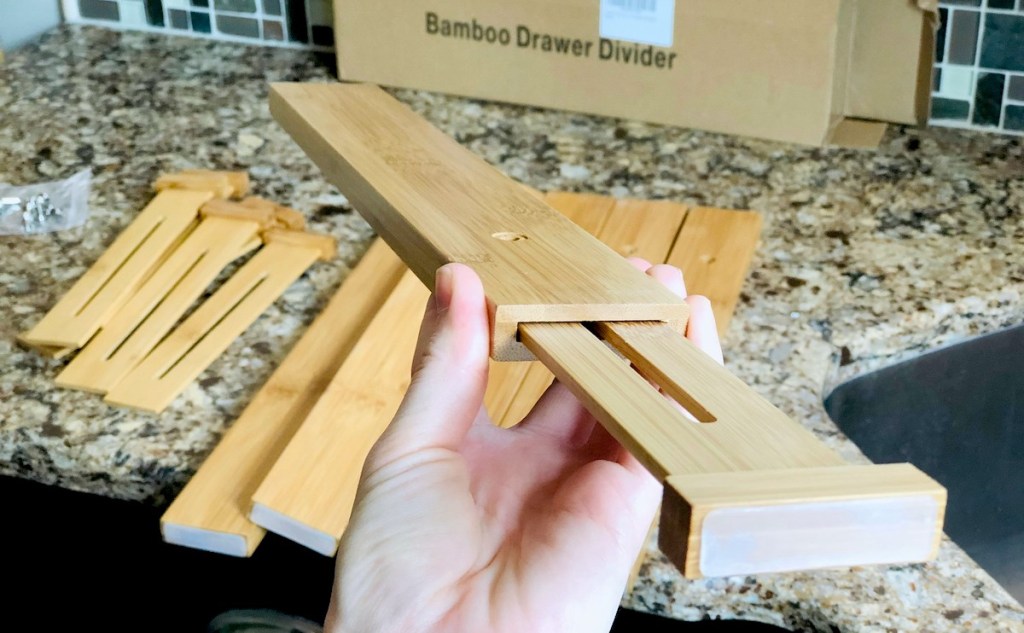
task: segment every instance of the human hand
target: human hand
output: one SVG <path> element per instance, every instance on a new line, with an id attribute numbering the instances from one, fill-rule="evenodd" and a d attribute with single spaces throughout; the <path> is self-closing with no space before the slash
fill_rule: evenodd
<path id="1" fill-rule="evenodd" d="M 598 423 L 564 386 L 555 381 L 520 426 L 510 429 L 495 428 L 482 405 L 488 374 L 489 324 L 483 289 L 477 274 L 464 265 L 450 264 L 439 269 L 417 343 L 412 383 L 396 416 L 369 455 L 365 463 L 350 524 L 340 544 L 335 585 L 325 630 L 337 633 L 544 632 L 609 631 L 632 564 L 639 553 L 661 498 L 661 485 Z M 702 296 L 685 297 L 692 310 L 686 337 L 721 362 L 721 351 L 710 303 Z M 634 264 L 685 298 L 682 274 L 673 267 L 632 260 Z"/>

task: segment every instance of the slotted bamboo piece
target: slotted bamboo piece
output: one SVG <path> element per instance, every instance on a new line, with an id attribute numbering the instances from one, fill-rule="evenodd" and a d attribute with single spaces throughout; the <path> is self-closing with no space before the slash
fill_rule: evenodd
<path id="1" fill-rule="evenodd" d="M 575 226 L 546 207 L 377 88 L 363 85 L 276 85 L 271 92 L 271 109 L 275 116 L 426 284 L 432 283 L 435 268 L 452 260 L 472 264 L 483 280 L 491 311 L 494 357 L 501 360 L 537 357 L 582 400 L 594 416 L 658 478 L 667 483 L 660 543 L 665 551 L 686 574 L 716 573 L 722 569 L 759 571 L 847 565 L 850 561 L 903 562 L 933 556 L 936 549 L 921 546 L 921 535 L 941 530 L 944 509 L 936 502 L 922 510 L 921 499 L 934 498 L 936 483 L 909 465 L 899 486 L 872 485 L 874 474 L 857 476 L 879 520 L 869 524 L 855 517 L 863 508 L 855 493 L 820 486 L 820 468 L 843 468 L 840 460 L 803 428 L 789 420 L 681 337 L 682 302 Z M 774 539 L 754 539 L 783 553 L 752 551 L 737 554 L 710 546 L 722 533 L 712 517 L 722 512 L 713 508 L 699 525 L 682 519 L 714 504 L 716 496 L 696 498 L 689 488 L 693 477 L 745 473 L 729 481 L 760 481 L 760 473 L 794 470 L 778 478 L 773 499 L 741 494 L 740 509 L 765 518 L 763 526 L 778 525 L 780 516 L 796 516 L 817 527 L 811 533 L 773 529 Z M 663 382 L 702 423 L 688 420 L 584 324 L 591 324 L 643 371 Z M 881 547 L 878 536 L 901 536 L 900 547 Z M 765 531 L 760 524 L 746 530 L 757 538 Z M 855 545 L 836 546 L 843 537 Z"/>
<path id="2" fill-rule="evenodd" d="M 760 214 L 744 211 L 696 208 L 689 210 L 665 262 L 684 270 L 687 293 L 710 297 L 719 335 L 724 339 L 746 275 L 746 269 L 739 266 L 748 266 L 758 243 L 762 224 Z M 631 572 L 626 589 L 634 586 L 646 557 L 646 547 L 638 558 Z M 657 527 L 657 517 L 651 528 L 652 532 Z"/>
<path id="3" fill-rule="evenodd" d="M 251 259 L 107 393 L 105 400 L 110 403 L 159 413 L 211 363 L 290 285 L 315 261 L 326 256 L 323 242 L 315 236 L 304 243 L 304 234 L 285 235 L 269 230 L 263 235 L 267 243 Z"/>
<path id="4" fill-rule="evenodd" d="M 485 398 L 485 406 L 494 423 L 504 428 L 518 424 L 552 382 L 554 376 L 536 360 L 526 363 L 508 363 L 491 361 L 488 388 Z M 597 237 L 617 204 L 614 198 L 589 194 L 580 194 L 564 192 L 551 192 L 544 194 L 530 189 L 531 195 L 545 201 L 591 235 Z"/>
<path id="5" fill-rule="evenodd" d="M 666 201 L 621 200 L 592 195 L 553 192 L 546 195 L 545 199 L 552 207 L 565 214 L 580 227 L 596 237 L 620 254 L 627 257 L 639 257 L 656 264 L 664 261 L 676 239 L 687 213 L 686 206 Z M 526 416 L 553 381 L 554 375 L 542 364 L 533 360 L 526 368 L 503 369 L 509 363 L 492 363 L 492 371 L 497 371 L 498 383 L 493 377 L 489 384 L 489 396 L 497 413 L 492 413 L 493 420 L 504 429 L 517 424 Z"/>
<path id="6" fill-rule="evenodd" d="M 250 556 L 264 537 L 265 530 L 248 519 L 252 495 L 325 389 L 368 325 L 398 282 L 406 267 L 382 240 L 376 240 L 327 305 L 227 432 L 224 437 L 161 518 L 161 531 L 166 542 L 237 556 Z"/>
<path id="7" fill-rule="evenodd" d="M 35 327 L 21 337 L 29 345 L 76 349 L 82 347 L 125 302 L 170 251 L 196 224 L 200 207 L 215 195 L 207 191 L 170 190 L 159 193 Z"/>
<path id="8" fill-rule="evenodd" d="M 248 190 L 250 185 L 248 173 L 243 171 L 232 172 L 207 170 L 186 170 L 179 172 L 161 175 L 154 184 L 155 191 L 163 191 L 175 189 L 210 191 L 220 198 L 239 197 L 244 195 Z"/>
<path id="9" fill-rule="evenodd" d="M 251 518 L 258 525 L 289 538 L 325 555 L 333 555 L 349 519 L 363 463 L 370 449 L 396 412 L 410 381 L 410 368 L 422 314 L 429 292 L 412 273 L 407 272 L 368 327 L 331 382 L 253 496 Z"/>
<path id="10" fill-rule="evenodd" d="M 171 330 L 185 312 L 206 289 L 226 265 L 261 242 L 253 239 L 261 228 L 260 218 L 245 220 L 243 215 L 222 216 L 209 214 L 200 224 L 57 377 L 56 382 L 59 386 L 80 389 L 105 394 L 147 355 Z"/>
<path id="11" fill-rule="evenodd" d="M 498 360 L 530 360 L 531 354 L 516 338 L 520 322 L 624 320 L 669 320 L 681 329 L 687 314 L 686 303 L 629 265 L 623 267 L 618 255 L 544 203 L 374 86 L 353 84 L 274 84 L 271 90 L 271 111 L 334 183 L 342 187 L 351 202 L 428 287 L 432 287 L 436 268 L 454 260 L 472 265 L 483 281 L 492 317 L 492 355 Z"/>

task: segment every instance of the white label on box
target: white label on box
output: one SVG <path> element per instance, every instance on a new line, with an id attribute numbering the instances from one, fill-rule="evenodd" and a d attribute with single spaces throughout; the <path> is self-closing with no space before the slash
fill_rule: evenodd
<path id="1" fill-rule="evenodd" d="M 600 26 L 599 30 L 601 38 L 621 40 L 663 47 L 671 47 L 673 43 L 675 12 L 675 0 L 600 0 Z"/>

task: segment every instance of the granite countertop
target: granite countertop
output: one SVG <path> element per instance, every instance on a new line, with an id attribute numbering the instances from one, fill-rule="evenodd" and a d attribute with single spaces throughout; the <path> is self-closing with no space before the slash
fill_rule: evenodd
<path id="1" fill-rule="evenodd" d="M 332 81 L 330 61 L 305 52 L 64 26 L 0 64 L 0 182 L 23 184 L 67 176 L 86 166 L 93 169 L 92 217 L 85 227 L 50 236 L 0 239 L 0 473 L 116 497 L 163 504 L 179 490 L 364 252 L 373 233 L 269 116 L 266 99 L 268 81 Z M 892 128 L 878 152 L 807 148 L 626 121 L 481 102 L 399 90 L 397 96 L 512 177 L 537 188 L 571 190 L 640 198 L 666 198 L 698 205 L 755 209 L 765 214 L 764 236 L 725 343 L 727 363 L 741 377 L 852 462 L 866 460 L 829 420 L 822 406 L 823 389 L 841 378 L 934 346 L 1024 322 L 1024 149 L 1020 140 L 951 130 Z M 62 364 L 18 347 L 14 337 L 37 322 L 147 202 L 157 174 L 189 167 L 249 170 L 257 193 L 306 211 L 312 228 L 340 238 L 340 258 L 313 267 L 160 417 L 107 406 L 95 395 L 57 389 L 52 381 Z M 655 552 L 624 605 L 681 618 L 741 617 L 803 630 L 855 632 L 922 631 L 1024 631 L 1024 609 L 947 538 L 932 564 L 685 581 Z"/>

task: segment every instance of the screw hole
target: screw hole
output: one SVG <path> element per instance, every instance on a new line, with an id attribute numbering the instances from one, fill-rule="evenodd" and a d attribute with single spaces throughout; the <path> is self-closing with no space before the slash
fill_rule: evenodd
<path id="1" fill-rule="evenodd" d="M 526 235 L 518 233 L 510 232 L 499 232 L 492 234 L 492 237 L 499 240 L 504 241 L 516 242 L 517 241 L 527 240 L 528 238 Z"/>

